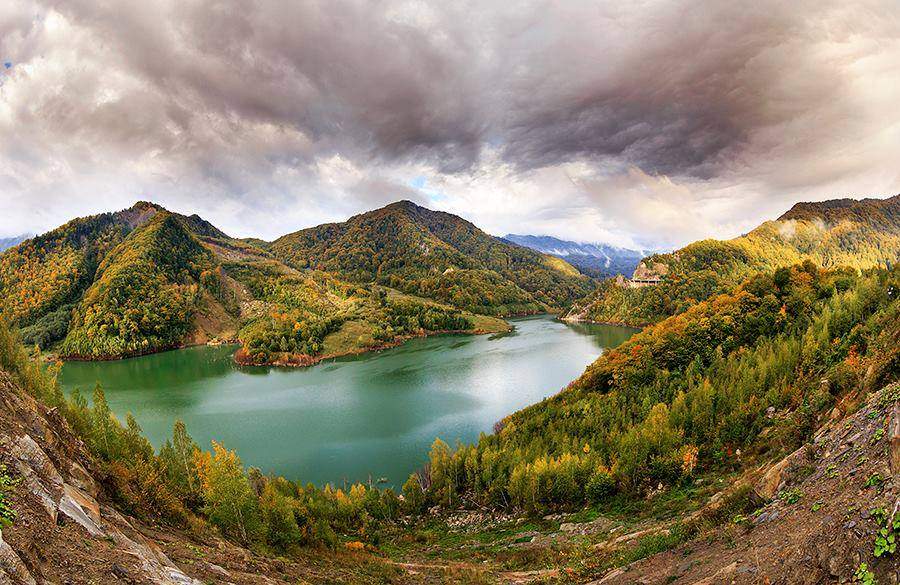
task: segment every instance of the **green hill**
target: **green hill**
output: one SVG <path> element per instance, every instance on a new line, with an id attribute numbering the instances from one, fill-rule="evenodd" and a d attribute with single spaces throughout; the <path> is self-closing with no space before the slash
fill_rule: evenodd
<path id="1" fill-rule="evenodd" d="M 295 269 L 277 260 L 260 240 L 235 240 L 197 215 L 183 216 L 142 201 L 129 209 L 74 220 L 55 230 L 25 242 L 0 256 L 0 304 L 2 316 L 19 328 L 22 340 L 29 344 L 55 348 L 64 358 L 105 359 L 141 354 L 211 340 L 239 340 L 244 346 L 239 355 L 243 363 L 305 365 L 329 355 L 337 355 L 391 345 L 409 337 L 442 331 L 502 331 L 508 327 L 503 321 L 475 315 L 459 308 L 371 283 L 351 283 L 325 271 Z M 499 290 L 512 285 L 493 272 Z"/>
<path id="2" fill-rule="evenodd" d="M 346 222 L 323 225 L 286 235 L 272 243 L 269 249 L 277 258 L 297 268 L 311 268 L 331 272 L 357 283 L 375 282 L 481 314 L 506 315 L 562 309 L 591 290 L 591 282 L 562 260 L 502 241 L 485 233 L 472 224 L 452 214 L 431 211 L 405 200 L 351 218 Z"/>
<path id="3" fill-rule="evenodd" d="M 159 211 L 144 225 L 138 227 L 104 257 L 95 274 L 95 280 L 85 292 L 73 313 L 68 332 L 59 351 L 67 357 L 99 358 L 146 353 L 180 345 L 192 330 L 193 317 L 201 296 L 199 282 L 201 272 L 213 266 L 213 255 L 196 240 L 179 217 L 165 211 Z"/>
<path id="4" fill-rule="evenodd" d="M 512 414 L 495 425 L 495 434 L 482 436 L 476 444 L 459 446 L 454 450 L 439 442 L 431 450 L 425 505 L 472 502 L 499 507 L 511 506 L 542 514 L 555 508 L 579 508 L 588 503 L 609 504 L 618 494 L 626 499 L 643 496 L 655 489 L 683 484 L 695 473 L 727 473 L 793 449 L 805 443 L 835 404 L 845 411 L 868 392 L 896 381 L 900 375 L 900 302 L 900 269 L 873 269 L 861 275 L 851 269 L 823 270 L 809 262 L 753 275 L 728 293 L 716 296 L 648 328 L 598 358 L 582 376 L 557 395 Z"/>
<path id="5" fill-rule="evenodd" d="M 799 203 L 776 220 L 766 222 L 747 234 L 728 241 L 706 240 L 693 243 L 671 254 L 657 254 L 644 259 L 640 266 L 664 274 L 660 285 L 637 288 L 620 287 L 613 281 L 606 281 L 585 299 L 578 302 L 567 315 L 568 319 L 640 325 L 657 322 L 668 316 L 680 313 L 698 302 L 728 290 L 750 274 L 810 260 L 825 268 L 842 266 L 863 269 L 894 263 L 900 258 L 900 195 L 885 199 L 843 199 L 814 203 Z"/>

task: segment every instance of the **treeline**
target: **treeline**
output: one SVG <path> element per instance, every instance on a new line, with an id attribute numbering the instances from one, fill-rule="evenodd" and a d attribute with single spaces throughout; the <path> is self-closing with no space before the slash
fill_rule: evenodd
<path id="1" fill-rule="evenodd" d="M 748 456 L 765 454 L 768 450 L 789 448 L 805 440 L 814 429 L 819 416 L 834 405 L 838 397 L 881 384 L 900 375 L 900 271 L 873 270 L 861 276 L 852 270 L 822 271 L 810 262 L 752 276 L 730 294 L 717 296 L 632 337 L 629 341 L 601 356 L 583 376 L 558 395 L 516 413 L 499 422 L 494 435 L 483 435 L 475 445 L 460 445 L 453 449 L 436 441 L 427 466 L 407 482 L 403 493 L 423 505 L 483 505 L 541 511 L 601 502 L 617 494 L 635 498 L 659 484 L 673 486 L 702 470 L 738 468 Z M 788 415 L 772 420 L 766 414 L 770 407 Z"/>
<path id="2" fill-rule="evenodd" d="M 316 545 L 335 546 L 344 537 L 372 541 L 381 523 L 396 518 L 406 510 L 397 495 L 390 489 L 380 490 L 357 483 L 346 490 L 331 487 L 319 488 L 265 475 L 252 468 L 246 471 L 236 453 L 214 442 L 211 451 L 203 451 L 194 442 L 181 422 L 175 422 L 172 438 L 156 454 L 132 416 L 128 415 L 123 426 L 113 415 L 99 386 L 94 389 L 91 405 L 77 390 L 69 400 L 63 394 L 52 370 L 44 369 L 36 356 L 29 356 L 5 323 L 0 320 L 0 367 L 11 374 L 27 392 L 58 411 L 85 442 L 99 469 L 102 481 L 122 510 L 143 520 L 180 526 L 200 534 L 213 529 L 235 542 L 283 553 L 297 546 Z"/>

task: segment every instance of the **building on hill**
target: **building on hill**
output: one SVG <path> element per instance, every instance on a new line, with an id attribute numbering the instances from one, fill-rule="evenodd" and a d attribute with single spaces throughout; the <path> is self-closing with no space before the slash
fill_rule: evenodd
<path id="1" fill-rule="evenodd" d="M 640 262 L 629 280 L 620 274 L 616 278 L 616 284 L 621 287 L 626 288 L 638 288 L 658 285 L 668 273 L 668 265 L 657 262 L 650 266 L 644 262 Z"/>

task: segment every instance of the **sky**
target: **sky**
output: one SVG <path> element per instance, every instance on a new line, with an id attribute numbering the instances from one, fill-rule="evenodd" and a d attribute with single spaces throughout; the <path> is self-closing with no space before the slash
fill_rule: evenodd
<path id="1" fill-rule="evenodd" d="M 0 236 L 43 232 L 77 216 L 125 208 L 140 200 L 152 200 L 175 211 L 199 214 L 232 235 L 271 238 L 305 227 L 333 221 L 401 199 L 459 214 L 493 234 L 526 233 L 633 247 L 675 247 L 703 237 L 732 238 L 785 211 L 796 201 L 897 194 L 900 184 L 900 0 L 753 2 L 590 1 L 222 0 L 144 0 L 140 2 L 13 0 L 0 3 Z"/>

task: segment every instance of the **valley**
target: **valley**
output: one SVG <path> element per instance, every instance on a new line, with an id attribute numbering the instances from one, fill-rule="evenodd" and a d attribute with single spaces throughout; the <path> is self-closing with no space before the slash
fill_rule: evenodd
<path id="1" fill-rule="evenodd" d="M 900 435 L 900 288 L 898 202 L 898 197 L 803 204 L 733 241 L 707 240 L 641 260 L 630 279 L 592 280 L 562 260 L 490 236 L 461 218 L 403 201 L 337 223 L 306 229 L 269 242 L 232 239 L 204 220 L 142 202 L 125 211 L 78 220 L 19 244 L 0 256 L 0 395 L 6 408 L 0 419 L 0 574 L 15 583 L 122 581 L 144 583 L 267 583 L 274 577 L 317 583 L 783 583 L 894 582 L 898 574 Z M 70 361 L 60 364 L 30 349 L 36 344 Z M 644 324 L 640 331 L 590 322 Z"/>

